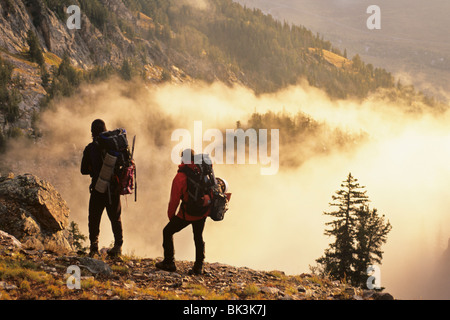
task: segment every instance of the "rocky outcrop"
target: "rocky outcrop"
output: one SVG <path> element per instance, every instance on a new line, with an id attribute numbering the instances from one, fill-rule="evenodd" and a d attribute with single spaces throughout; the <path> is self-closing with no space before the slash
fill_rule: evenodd
<path id="1" fill-rule="evenodd" d="M 55 251 L 69 251 L 73 249 L 70 243 L 70 233 L 66 228 L 69 222 L 69 209 L 66 203 L 57 190 L 50 184 L 31 174 L 21 175 L 16 177 L 11 174 L 6 177 L 0 177 L 0 229 L 8 233 L 18 239 L 25 247 L 37 249 L 49 249 Z"/>
<path id="2" fill-rule="evenodd" d="M 119 64 L 124 53 L 129 49 L 133 49 L 130 45 L 130 41 L 123 37 L 121 31 L 113 33 L 115 45 L 111 45 L 111 41 L 105 39 L 100 31 L 94 27 L 88 17 L 84 14 L 81 15 L 81 23 L 83 30 L 72 29 L 67 28 L 66 22 L 56 15 L 57 13 L 49 9 L 42 0 L 31 1 L 27 2 L 19 0 L 20 1 L 0 1 L 0 47 L 5 48 L 9 52 L 15 54 L 19 54 L 27 50 L 26 38 L 28 30 L 32 30 L 37 35 L 44 50 L 55 54 L 61 57 L 66 53 L 68 54 L 75 65 L 81 68 L 86 68 L 105 63 L 112 64 Z M 110 48 L 107 50 L 98 50 L 106 47 Z"/>

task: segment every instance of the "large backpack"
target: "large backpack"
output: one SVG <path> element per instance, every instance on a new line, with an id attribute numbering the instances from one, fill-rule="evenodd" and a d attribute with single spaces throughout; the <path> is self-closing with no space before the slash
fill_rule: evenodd
<path id="1" fill-rule="evenodd" d="M 223 191 L 219 182 L 222 179 L 216 179 L 210 157 L 206 154 L 199 154 L 194 156 L 194 162 L 198 170 L 194 170 L 188 166 L 184 166 L 180 171 L 185 173 L 187 177 L 187 181 L 188 201 L 184 202 L 185 209 L 189 215 L 201 217 L 210 209 L 211 209 L 209 217 L 215 221 L 219 221 L 223 220 L 225 212 L 228 210 L 228 203 L 229 197 Z M 209 195 L 211 199 L 210 204 L 205 206 L 204 203 L 204 195 Z"/>
<path id="2" fill-rule="evenodd" d="M 188 200 L 183 202 L 184 209 L 189 215 L 201 217 L 207 212 L 210 206 L 204 206 L 204 196 L 207 195 L 212 196 L 212 188 L 216 183 L 211 160 L 207 154 L 197 154 L 194 161 L 197 171 L 187 166 L 180 168 L 179 171 L 185 173 L 187 178 L 187 184 Z"/>
<path id="3" fill-rule="evenodd" d="M 130 150 L 128 142 L 126 130 L 121 128 L 119 128 L 114 130 L 101 133 L 97 138 L 96 141 L 103 155 L 103 165 L 96 186 L 96 190 L 103 193 L 110 190 L 111 183 L 112 183 L 119 188 L 119 194 L 122 195 L 131 194 L 135 188 L 136 181 L 135 176 L 136 170 L 133 158 L 133 154 Z M 133 150 L 134 148 L 134 139 L 133 141 Z"/>

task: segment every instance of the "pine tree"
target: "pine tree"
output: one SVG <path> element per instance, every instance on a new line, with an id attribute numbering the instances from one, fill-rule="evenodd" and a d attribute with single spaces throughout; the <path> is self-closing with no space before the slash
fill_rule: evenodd
<path id="1" fill-rule="evenodd" d="M 356 179 L 349 173 L 348 177 L 341 185 L 342 189 L 338 190 L 332 197 L 333 201 L 329 206 L 337 207 L 337 211 L 327 212 L 323 214 L 337 218 L 332 221 L 325 224 L 332 228 L 325 230 L 325 235 L 335 237 L 335 242 L 330 244 L 329 248 L 325 251 L 325 255 L 316 261 L 324 266 L 324 272 L 330 274 L 333 278 L 342 279 L 350 277 L 353 273 L 352 265 L 355 253 L 355 226 L 357 218 L 357 213 L 360 207 L 364 205 L 369 201 L 365 191 L 361 190 L 365 187 L 361 187 Z"/>
<path id="2" fill-rule="evenodd" d="M 356 260 L 354 264 L 354 268 L 353 283 L 361 285 L 365 284 L 367 277 L 367 269 L 369 265 L 376 264 L 381 264 L 383 252 L 381 249 L 382 244 L 386 243 L 387 239 L 387 234 L 391 231 L 392 227 L 389 221 L 385 222 L 385 215 L 379 216 L 376 208 L 371 210 L 368 206 L 363 206 L 358 211 L 358 216 L 357 223 L 355 227 L 356 231 L 356 247 L 355 251 L 356 255 Z"/>
<path id="3" fill-rule="evenodd" d="M 74 248 L 81 251 L 85 251 L 85 249 L 82 244 L 86 239 L 86 236 L 81 233 L 79 229 L 78 224 L 73 221 L 72 220 L 69 226 L 69 233 L 71 236 L 72 244 Z"/>
<path id="4" fill-rule="evenodd" d="M 120 74 L 121 78 L 127 81 L 130 81 L 132 78 L 132 68 L 130 62 L 127 60 L 129 59 L 124 59 L 120 70 Z"/>
<path id="5" fill-rule="evenodd" d="M 349 173 L 346 180 L 341 185 L 341 189 L 336 192 L 332 197 L 333 201 L 330 206 L 337 207 L 337 210 L 323 213 L 335 218 L 333 221 L 325 223 L 332 228 L 325 230 L 325 235 L 335 237 L 335 242 L 330 244 L 326 250 L 324 256 L 316 260 L 322 266 L 323 272 L 338 280 L 348 279 L 355 285 L 363 285 L 367 279 L 367 267 L 371 264 L 381 264 L 382 254 L 381 247 L 387 240 L 387 235 L 391 229 L 390 223 L 384 221 L 385 217 L 378 215 L 377 209 L 370 210 L 368 204 L 369 200 L 364 187 L 359 185 L 358 180 Z"/>
<path id="6" fill-rule="evenodd" d="M 27 34 L 27 38 L 26 40 L 29 47 L 29 51 L 30 59 L 34 62 L 38 63 L 40 66 L 44 65 L 45 60 L 38 40 L 35 34 L 32 30 L 29 30 Z"/>

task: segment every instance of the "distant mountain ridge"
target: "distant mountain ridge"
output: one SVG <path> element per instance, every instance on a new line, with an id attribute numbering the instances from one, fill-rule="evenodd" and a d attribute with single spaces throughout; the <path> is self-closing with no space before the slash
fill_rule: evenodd
<path id="1" fill-rule="evenodd" d="M 364 61 L 386 69 L 402 79 L 403 83 L 413 83 L 415 87 L 428 93 L 447 100 L 450 87 L 448 80 L 450 69 L 450 57 L 449 24 L 448 13 L 450 9 L 450 3 L 445 0 L 434 0 L 426 2 L 419 0 L 400 0 L 396 1 L 382 0 L 374 1 L 360 0 L 235 0 L 250 8 L 256 7 L 282 21 L 287 21 L 295 24 L 300 23 L 312 30 L 319 33 L 342 49 L 346 48 L 350 54 L 359 53 Z M 369 30 L 366 26 L 366 22 L 370 15 L 365 12 L 370 5 L 377 5 L 381 10 L 381 30 Z"/>

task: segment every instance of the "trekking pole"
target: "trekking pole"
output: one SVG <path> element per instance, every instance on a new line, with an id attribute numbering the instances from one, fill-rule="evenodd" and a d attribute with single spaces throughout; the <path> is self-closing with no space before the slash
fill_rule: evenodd
<path id="1" fill-rule="evenodd" d="M 137 188 L 136 165 L 134 162 L 134 154 L 135 144 L 136 136 L 133 137 L 132 150 L 131 159 L 132 159 L 134 167 L 134 173 L 135 191 L 135 202 L 137 202 Z"/>
<path id="2" fill-rule="evenodd" d="M 135 145 L 136 136 L 133 137 L 132 148 L 131 158 L 133 161 Z"/>
<path id="3" fill-rule="evenodd" d="M 135 174 L 135 180 L 134 178 L 135 182 L 135 202 L 137 202 L 137 185 L 136 170 L 136 166 L 135 164 L 134 176 Z"/>

